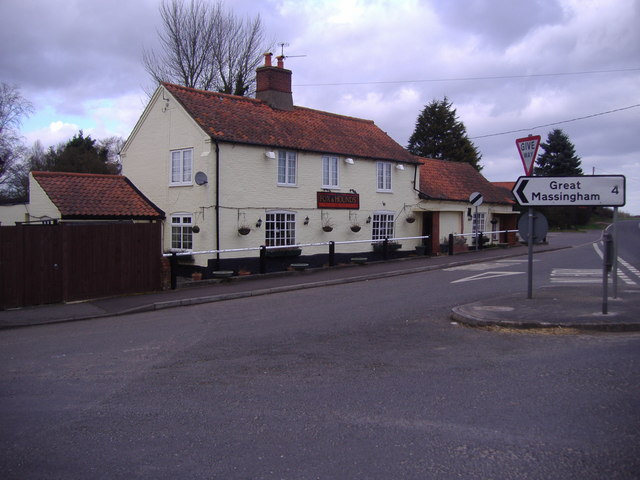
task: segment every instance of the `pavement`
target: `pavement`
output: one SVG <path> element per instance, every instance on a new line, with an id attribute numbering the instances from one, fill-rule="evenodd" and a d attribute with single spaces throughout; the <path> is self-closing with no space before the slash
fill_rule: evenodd
<path id="1" fill-rule="evenodd" d="M 520 245 L 507 248 L 494 248 L 447 256 L 425 257 L 412 257 L 384 262 L 373 262 L 362 265 L 350 265 L 240 277 L 223 280 L 207 280 L 183 284 L 176 290 L 98 299 L 77 302 L 29 307 L 0 311 L 0 329 L 25 327 L 109 317 L 269 294 L 397 276 L 513 257 L 527 254 L 527 246 Z M 571 330 L 640 331 L 640 290 L 607 299 L 607 314 L 603 313 L 602 285 L 592 285 L 542 287 L 534 290 L 530 300 L 525 292 L 501 297 L 494 297 L 453 308 L 451 318 L 456 322 L 475 327 Z M 572 247 L 597 240 L 598 234 L 588 232 L 583 234 L 554 234 L 549 236 L 548 244 L 534 246 L 534 254 Z"/>

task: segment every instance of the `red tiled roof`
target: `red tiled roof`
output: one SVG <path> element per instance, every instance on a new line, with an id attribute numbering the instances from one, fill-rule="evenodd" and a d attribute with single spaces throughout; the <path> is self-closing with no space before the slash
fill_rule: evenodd
<path id="1" fill-rule="evenodd" d="M 515 185 L 516 182 L 491 182 L 493 185 L 499 188 L 506 190 L 506 191 L 510 198 L 513 198 L 512 190 Z"/>
<path id="2" fill-rule="evenodd" d="M 464 162 L 458 162 L 416 157 L 422 162 L 420 169 L 420 191 L 431 199 L 468 202 L 471 194 L 475 192 L 481 192 L 486 203 L 513 204 L 510 192 L 494 185 L 482 176 L 471 164 Z"/>
<path id="3" fill-rule="evenodd" d="M 490 182 L 493 184 L 499 187 L 509 189 L 507 190 L 511 191 L 515 185 L 516 182 Z"/>
<path id="4" fill-rule="evenodd" d="M 119 175 L 107 175 L 60 172 L 32 172 L 33 177 L 37 181 L 60 212 L 63 219 L 124 219 L 151 220 L 164 218 L 164 212 L 157 207 L 140 192 L 126 177 Z"/>
<path id="5" fill-rule="evenodd" d="M 216 140 L 284 148 L 365 158 L 388 160 L 407 163 L 418 163 L 411 154 L 375 125 L 373 121 L 344 116 L 296 106 L 291 110 L 280 110 L 272 108 L 262 100 L 188 88 L 171 84 L 161 84 L 175 97 L 206 133 Z"/>

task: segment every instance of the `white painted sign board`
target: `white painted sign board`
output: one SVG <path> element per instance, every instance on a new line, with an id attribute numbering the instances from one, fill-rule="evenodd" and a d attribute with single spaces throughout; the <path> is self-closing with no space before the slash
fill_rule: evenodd
<path id="1" fill-rule="evenodd" d="M 616 207 L 625 205 L 625 177 L 621 175 L 597 175 L 593 176 L 551 177 L 520 177 L 514 186 L 512 192 L 517 202 L 522 206 L 603 206 Z"/>
<path id="2" fill-rule="evenodd" d="M 538 135 L 517 139 L 516 140 L 516 144 L 524 167 L 525 175 L 530 176 L 532 175 L 533 169 L 539 146 L 541 139 L 542 138 Z"/>

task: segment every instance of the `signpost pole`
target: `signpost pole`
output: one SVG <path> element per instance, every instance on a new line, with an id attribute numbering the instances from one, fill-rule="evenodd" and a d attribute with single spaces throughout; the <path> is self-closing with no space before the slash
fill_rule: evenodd
<path id="1" fill-rule="evenodd" d="M 475 206 L 475 211 L 474 228 L 475 248 L 477 252 L 479 248 L 479 241 L 478 234 L 479 228 L 478 230 L 479 223 L 478 210 L 478 206 Z"/>
<path id="2" fill-rule="evenodd" d="M 472 234 L 475 241 L 475 250 L 477 251 L 479 248 L 478 228 L 479 224 L 478 208 L 483 202 L 483 195 L 479 192 L 475 192 L 470 195 L 469 200 L 470 204 L 475 207 L 475 216 L 472 223 Z"/>
<path id="3" fill-rule="evenodd" d="M 534 227 L 534 211 L 532 207 L 529 207 L 528 212 L 528 227 L 529 231 L 528 240 L 528 282 L 527 299 L 532 299 L 532 295 L 533 289 L 532 285 L 533 271 L 533 261 Z"/>
<path id="4" fill-rule="evenodd" d="M 617 224 L 618 218 L 618 207 L 614 207 L 613 224 L 613 262 L 612 269 L 613 275 L 612 282 L 613 280 L 612 289 L 612 295 L 614 299 L 617 298 L 617 275 L 618 261 L 617 257 L 618 245 Z"/>
<path id="5" fill-rule="evenodd" d="M 606 248 L 610 248 L 605 240 L 605 251 L 603 263 L 603 269 L 602 278 L 603 286 L 602 309 L 602 314 L 604 315 L 608 314 L 608 280 L 607 263 L 606 259 L 607 255 Z"/>
<path id="6" fill-rule="evenodd" d="M 612 234 L 606 231 L 603 236 L 604 251 L 603 256 L 603 287 L 602 310 L 602 314 L 608 314 L 608 272 L 611 270 L 613 262 L 614 248 Z"/>

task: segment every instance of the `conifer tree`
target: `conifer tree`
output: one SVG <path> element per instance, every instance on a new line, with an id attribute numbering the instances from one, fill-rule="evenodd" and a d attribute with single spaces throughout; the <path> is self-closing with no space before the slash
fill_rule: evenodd
<path id="1" fill-rule="evenodd" d="M 541 176 L 583 176 L 580 159 L 576 154 L 574 146 L 565 133 L 560 129 L 555 129 L 548 134 L 546 142 L 541 144 L 544 153 L 538 156 L 534 170 L 534 175 Z M 571 228 L 588 223 L 591 213 L 591 208 L 567 206 L 563 207 L 538 208 L 548 219 L 550 226 L 563 229 Z"/>
<path id="2" fill-rule="evenodd" d="M 560 129 L 555 129 L 549 133 L 546 142 L 540 145 L 545 152 L 538 156 L 534 170 L 534 175 L 539 176 L 568 176 L 583 175 L 581 164 L 581 159 L 576 154 L 575 147 L 566 134 Z"/>
<path id="3" fill-rule="evenodd" d="M 479 163 L 481 155 L 467 136 L 464 124 L 457 117 L 456 111 L 446 96 L 442 101 L 435 100 L 427 104 L 417 120 L 414 132 L 410 138 L 407 149 L 413 154 L 424 157 L 451 161 L 468 162 L 479 171 L 483 168 Z"/>

